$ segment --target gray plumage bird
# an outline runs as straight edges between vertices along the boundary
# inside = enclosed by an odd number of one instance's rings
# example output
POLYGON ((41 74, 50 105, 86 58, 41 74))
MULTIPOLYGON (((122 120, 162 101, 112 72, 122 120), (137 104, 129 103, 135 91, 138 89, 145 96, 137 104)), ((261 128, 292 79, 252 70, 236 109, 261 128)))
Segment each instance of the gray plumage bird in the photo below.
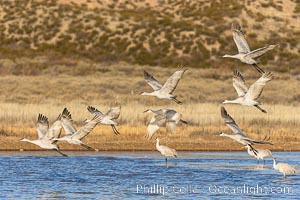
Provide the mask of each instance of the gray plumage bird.
POLYGON ((51 139, 54 141, 65 141, 71 144, 79 145, 89 150, 94 150, 93 148, 87 145, 83 142, 81 140, 89 134, 97 125, 101 120, 101 116, 96 116, 91 120, 90 120, 83 125, 80 129, 76 130, 75 126, 74 128, 72 117, 70 112, 69 112, 66 107, 63 112, 61 117, 62 121, 62 125, 64 129, 66 134, 64 137, 58 138, 59 137, 51 139))
POLYGON ((295 174, 296 172, 296 171, 295 167, 286 163, 276 163, 276 158, 273 158, 273 168, 278 171, 282 173, 283 173, 284 177, 286 177, 286 174, 295 174))
POLYGON ((274 77, 272 73, 271 72, 265 73, 263 73, 261 77, 254 83, 251 85, 249 89, 247 87, 245 83, 245 81, 242 75, 239 71, 235 70, 234 73, 233 82, 233 86, 238 94, 238 98, 234 100, 226 100, 222 103, 227 104, 237 104, 249 106, 254 106, 260 110, 262 112, 267 113, 267 111, 263 109, 258 105, 262 105, 261 104, 258 100, 262 93, 265 86, 267 82, 271 81, 274 77))
POLYGON ((176 157, 178 156, 177 153, 175 149, 171 149, 170 147, 162 145, 159 144, 159 138, 157 138, 156 141, 156 148, 164 157, 165 155, 165 160, 167 165, 167 157, 176 157))
POLYGON ((179 113, 174 110, 170 109, 162 109, 156 110, 148 109, 143 112, 145 113, 154 113, 155 115, 151 118, 150 122, 147 127, 147 131, 146 136, 148 139, 151 139, 155 133, 159 130, 160 127, 168 127, 171 133, 175 133, 176 129, 176 127, 179 123, 183 123, 186 124, 188 123, 180 118, 182 118, 182 114, 179 113))
MULTIPOLYGON (((109 125, 111 126, 113 131, 115 135, 120 135, 120 133, 116 128, 117 122, 114 120, 117 120, 119 118, 121 110, 121 106, 114 107, 109 110, 108 111, 106 114, 104 114, 99 110, 94 107, 90 106, 87 107, 87 108, 90 113, 101 117, 101 119, 100 124, 109 125)), ((86 120, 86 122, 88 121, 90 120, 86 120)))
POLYGON ((174 72, 172 76, 168 78, 168 80, 162 85, 151 75, 148 72, 144 71, 144 77, 146 82, 152 87, 154 91, 149 93, 147 92, 142 92, 141 95, 155 96, 156 97, 162 99, 170 99, 174 101, 178 104, 182 104, 183 103, 178 100, 177 101, 176 95, 172 95, 175 90, 182 76, 187 69, 184 69, 174 72))
POLYGON ((220 136, 224 136, 232 139, 245 146, 248 145, 253 151, 256 155, 258 155, 257 154, 256 150, 251 146, 254 144, 271 144, 272 146, 272 143, 266 140, 266 137, 265 140, 261 141, 250 138, 240 129, 234 120, 227 112, 223 106, 221 108, 221 115, 225 123, 234 133, 235 134, 227 134, 222 132, 221 131, 220 136))
POLYGON ((265 54, 269 51, 275 48, 278 45, 270 45, 251 51, 248 44, 246 40, 243 32, 239 24, 233 22, 232 27, 232 33, 234 41, 238 49, 238 54, 234 55, 225 55, 222 57, 226 57, 238 59, 242 62, 253 66, 258 72, 263 73, 265 72, 257 65, 258 63, 257 59, 264 55, 265 54))
POLYGON ((67 155, 61 152, 55 141, 52 140, 52 139, 60 136, 62 127, 61 114, 58 117, 51 127, 49 129, 49 122, 47 117, 41 114, 38 115, 37 125, 37 129, 38 139, 36 140, 30 140, 25 138, 20 141, 25 142, 26 142, 34 144, 44 149, 47 149, 54 150, 63 156, 67 156, 67 155))
POLYGON ((256 158, 259 164, 259 160, 263 160, 263 161, 265 165, 265 158, 272 157, 272 152, 270 150, 266 149, 256 149, 258 148, 252 149, 254 148, 249 145, 246 145, 245 148, 246 148, 249 155, 256 158), (253 152, 256 151, 255 153, 253 152))

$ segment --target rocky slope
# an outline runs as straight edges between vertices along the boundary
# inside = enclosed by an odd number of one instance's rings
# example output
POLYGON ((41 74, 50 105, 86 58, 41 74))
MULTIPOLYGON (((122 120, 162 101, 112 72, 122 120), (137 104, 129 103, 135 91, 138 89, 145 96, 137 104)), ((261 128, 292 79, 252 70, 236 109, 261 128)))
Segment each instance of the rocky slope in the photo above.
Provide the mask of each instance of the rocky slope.
POLYGON ((112 1, 106 0, 59 0, 55 1, 35 0, 13 0, 0 2, 0 58, 28 57, 43 54, 50 54, 66 56, 74 56, 91 59, 98 62, 106 61, 122 61, 144 65, 176 66, 181 65, 196 67, 217 67, 221 65, 227 65, 238 62, 219 58, 226 53, 233 53, 237 51, 232 39, 230 28, 232 22, 236 21, 241 24, 252 48, 258 48, 268 44, 280 44, 277 49, 263 57, 261 62, 283 70, 299 66, 300 32, 300 0, 261 0, 257 1, 247 0, 218 0, 214 1, 206 0, 193 1, 179 0, 116 0, 112 1))

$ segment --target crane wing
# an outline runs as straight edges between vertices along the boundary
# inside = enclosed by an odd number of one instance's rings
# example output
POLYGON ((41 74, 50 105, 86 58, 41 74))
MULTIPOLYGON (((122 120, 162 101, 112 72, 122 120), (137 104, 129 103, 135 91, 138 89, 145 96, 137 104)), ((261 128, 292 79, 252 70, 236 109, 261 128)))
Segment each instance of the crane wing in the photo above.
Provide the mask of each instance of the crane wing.
POLYGON ((92 106, 88 106, 87 109, 90 113, 96 115, 104 117, 104 114, 100 111, 94 107, 92 106))
POLYGON ((173 119, 172 121, 168 121, 166 124, 167 129, 172 133, 175 133, 176 131, 176 126, 177 126, 175 121, 173 119))
POLYGON ((160 127, 157 125, 153 124, 149 124, 147 127, 147 131, 145 137, 149 139, 151 139, 153 136, 157 131, 157 129, 158 131, 160 127))
MULTIPOLYGON (((61 133, 62 128, 61 113, 56 120, 48 130, 45 136, 47 139, 52 140, 54 138, 59 138, 61 133)), ((54 140, 53 142, 55 142, 54 140)))
POLYGON ((223 106, 221 108, 221 115, 226 125, 236 134, 240 135, 244 137, 247 137, 243 132, 238 126, 234 120, 227 112, 223 106))
POLYGON ((95 117, 91 120, 83 125, 78 131, 71 136, 71 138, 75 139, 79 139, 80 140, 87 136, 97 125, 101 120, 102 118, 101 116, 95 115, 95 117))
POLYGON ((64 128, 66 136, 67 135, 72 135, 76 132, 76 128, 74 127, 72 118, 70 113, 67 108, 65 108, 62 113, 61 119, 63 128, 64 128))
POLYGON ((256 82, 251 85, 248 91, 245 96, 245 97, 253 100, 257 100, 261 95, 264 88, 267 82, 271 81, 274 77, 272 73, 270 72, 266 72, 268 73, 263 73, 263 74, 256 82))
POLYGON ((246 40, 243 32, 239 24, 235 23, 233 23, 232 26, 232 33, 234 41, 238 49, 238 52, 241 54, 246 54, 250 52, 250 49, 248 44, 246 40))
POLYGON ((114 107, 109 110, 106 114, 106 116, 110 116, 108 117, 113 120, 113 119, 117 119, 119 117, 121 109, 121 106, 117 106, 119 107, 114 107))
POLYGON ((233 86, 235 89, 239 97, 241 97, 245 95, 248 89, 246 85, 245 86, 245 81, 242 75, 239 71, 235 70, 234 73, 233 82, 233 86))
POLYGON ((149 125, 147 126, 147 130, 146 137, 150 140, 157 131, 160 127, 165 126, 166 122, 166 115, 162 114, 158 114, 158 115, 153 116, 150 121, 149 125))
POLYGON ((170 94, 175 90, 182 76, 187 69, 182 69, 184 70, 179 70, 173 73, 174 74, 170 77, 168 79, 162 87, 161 89, 161 93, 165 93, 170 94))
POLYGON ((37 128, 38 138, 41 139, 45 136, 49 128, 49 124, 48 119, 47 117, 41 114, 39 114, 38 117, 37 124, 37 128))
POLYGON ((144 71, 144 78, 147 83, 154 89, 152 90, 156 90, 154 91, 161 89, 162 87, 162 85, 151 75, 146 71, 144 71))
POLYGON ((268 45, 270 46, 263 47, 252 51, 248 53, 247 54, 246 56, 245 54, 245 58, 257 59, 258 58, 265 54, 269 51, 275 48, 278 45, 268 45))

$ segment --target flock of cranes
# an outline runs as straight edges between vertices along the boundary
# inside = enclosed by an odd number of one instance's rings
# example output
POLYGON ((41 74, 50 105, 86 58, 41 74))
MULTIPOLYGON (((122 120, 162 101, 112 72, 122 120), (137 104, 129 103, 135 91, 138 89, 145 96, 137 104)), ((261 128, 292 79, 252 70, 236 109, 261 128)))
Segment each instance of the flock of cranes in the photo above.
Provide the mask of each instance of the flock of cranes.
POLYGON ((59 141, 65 141, 70 144, 79 145, 89 150, 95 150, 83 142, 82 143, 82 139, 88 135, 98 124, 110 125, 116 135, 120 134, 114 125, 118 124, 114 121, 120 116, 121 107, 112 107, 105 115, 100 111, 92 106, 88 106, 88 111, 95 116, 91 119, 86 119, 84 122, 85 124, 77 130, 74 126, 71 114, 66 107, 64 109, 50 128, 49 127, 49 122, 47 117, 41 114, 38 115, 37 126, 38 140, 33 140, 23 139, 20 141, 31 143, 45 149, 54 150, 64 156, 68 156, 61 152, 58 147, 56 143, 59 141), (61 137, 60 136, 63 128, 65 132, 65 136, 61 137))
MULTIPOLYGON (((49 122, 47 117, 41 114, 38 115, 37 126, 38 140, 33 140, 23 139, 20 141, 28 142, 40 146, 41 148, 54 150, 64 156, 67 156, 59 150, 57 142, 61 141, 65 141, 70 144, 79 145, 89 150, 95 150, 81 140, 88 135, 98 124, 110 125, 115 135, 120 134, 116 127, 121 108, 120 106, 112 108, 105 114, 92 106, 88 106, 87 110, 94 115, 92 119, 86 119, 84 125, 77 130, 74 126, 71 114, 66 107, 59 115, 54 123, 49 128, 49 122), (60 137, 62 128, 65 132, 65 136, 60 137)), ((266 84, 275 77, 271 72, 264 72, 258 65, 257 59, 269 51, 275 48, 277 45, 270 45, 251 51, 240 26, 233 22, 232 27, 233 38, 238 50, 238 54, 234 55, 223 55, 226 57, 238 59, 242 62, 253 66, 262 76, 248 88, 242 75, 239 71, 235 70, 233 78, 233 86, 237 93, 238 97, 233 100, 225 100, 222 104, 237 104, 249 106, 254 106, 262 112, 267 114, 267 111, 260 107, 260 103, 258 100, 261 95, 266 84)), ((258 159, 263 160, 268 157, 273 158, 273 168, 281 172, 285 177, 287 173, 295 174, 295 168, 287 163, 277 163, 270 150, 254 148, 253 146, 257 144, 268 144, 272 145, 268 137, 261 141, 249 137, 240 129, 235 121, 228 113, 225 108, 221 105, 221 116, 225 124, 232 130, 234 134, 229 134, 221 132, 220 136, 227 137, 241 144, 246 148, 249 155, 258 159)), ((188 69, 181 69, 174 72, 166 81, 163 85, 160 83, 151 75, 144 70, 144 79, 154 91, 150 92, 142 92, 141 95, 155 96, 160 99, 167 99, 172 100, 178 104, 182 104, 173 93, 184 73, 188 69)), ((188 124, 182 118, 181 114, 172 109, 161 109, 157 110, 147 109, 144 113, 153 113, 154 115, 151 119, 147 127, 146 138, 151 139, 160 127, 167 127, 174 134, 177 125, 181 123, 188 124)), ((167 157, 177 157, 176 150, 166 146, 160 145, 158 137, 156 140, 156 149, 164 156, 167 164, 167 157)))

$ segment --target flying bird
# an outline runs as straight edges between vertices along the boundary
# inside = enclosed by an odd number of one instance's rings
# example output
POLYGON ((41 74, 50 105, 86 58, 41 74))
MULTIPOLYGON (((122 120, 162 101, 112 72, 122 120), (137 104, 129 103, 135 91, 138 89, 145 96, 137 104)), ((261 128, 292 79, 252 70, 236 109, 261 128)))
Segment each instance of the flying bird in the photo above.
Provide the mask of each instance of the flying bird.
POLYGON ((237 99, 233 100, 226 100, 222 103, 227 104, 237 104, 249 106, 254 106, 260 110, 262 112, 267 113, 267 111, 263 109, 259 106, 261 103, 257 101, 261 95, 265 86, 267 82, 271 81, 274 77, 272 73, 271 72, 263 73, 261 77, 254 83, 251 85, 249 89, 247 87, 245 83, 245 81, 242 75, 239 71, 235 70, 234 73, 233 82, 233 86, 235 89, 238 95, 237 99))
POLYGON ((58 137, 51 139, 54 141, 65 141, 71 144, 79 145, 87 149, 88 150, 94 150, 93 148, 87 145, 83 142, 81 140, 89 134, 97 125, 100 122, 101 118, 100 116, 96 116, 91 120, 90 120, 83 125, 80 129, 76 130, 76 128, 74 127, 72 118, 71 113, 67 110, 69 109, 65 108, 62 113, 61 117, 62 125, 65 131, 66 135, 64 137, 58 138, 58 137))
POLYGON ((270 45, 251 51, 248 44, 246 40, 243 32, 239 24, 233 22, 232 27, 232 33, 234 41, 238 49, 238 54, 234 55, 225 55, 222 57, 226 57, 238 59, 242 62, 253 66, 258 72, 263 73, 265 72, 257 65, 258 63, 257 59, 276 47, 278 45, 270 45))
POLYGON ((159 144, 159 138, 157 138, 156 141, 156 148, 164 157, 165 155, 165 161, 167 165, 167 157, 176 157, 178 156, 176 151, 175 149, 171 149, 170 147, 162 145, 159 144))
POLYGON ((148 109, 143 112, 145 113, 154 113, 155 115, 151 118, 150 122, 147 127, 147 131, 146 136, 148 139, 151 139, 155 133, 159 130, 160 127, 168 127, 171 133, 175 133, 176 129, 176 127, 179 123, 183 123, 186 124, 188 123, 180 118, 182 118, 182 114, 179 113, 174 110, 170 109, 162 109, 156 110, 148 109))
POLYGON ((262 141, 256 140, 248 137, 238 126, 234 120, 227 112, 223 106, 221 108, 221 115, 225 123, 234 133, 235 134, 227 134, 222 132, 221 131, 220 136, 224 136, 232 139, 245 146, 248 145, 253 151, 255 155, 257 155, 257 151, 252 147, 252 145, 257 144, 269 144, 273 145, 266 138, 262 141))
POLYGON ((38 139, 36 140, 23 139, 20 141, 25 142, 26 142, 34 144, 44 149, 48 149, 57 151, 57 152, 63 156, 67 156, 67 155, 61 152, 55 141, 52 140, 52 139, 60 136, 62 127, 61 114, 58 117, 51 127, 49 129, 49 122, 47 117, 41 114, 38 115, 37 125, 37 129, 38 139))
POLYGON ((176 95, 173 95, 173 93, 177 86, 182 76, 187 69, 182 69, 175 72, 174 72, 172 76, 168 78, 168 80, 162 85, 151 75, 148 72, 144 71, 144 77, 146 82, 152 87, 154 91, 149 93, 147 92, 142 92, 141 95, 156 96, 157 98, 164 99, 170 99, 174 101, 178 104, 182 104, 183 103, 178 100, 176 95))
MULTIPOLYGON (((119 118, 121 109, 121 106, 111 108, 106 114, 104 114, 100 111, 94 107, 90 106, 88 106, 87 109, 90 113, 101 117, 101 119, 100 124, 109 125, 111 126, 113 131, 116 135, 120 135, 120 133, 116 128, 117 122, 115 120, 119 118)), ((87 120, 85 121, 90 121, 88 120, 87 120)))

